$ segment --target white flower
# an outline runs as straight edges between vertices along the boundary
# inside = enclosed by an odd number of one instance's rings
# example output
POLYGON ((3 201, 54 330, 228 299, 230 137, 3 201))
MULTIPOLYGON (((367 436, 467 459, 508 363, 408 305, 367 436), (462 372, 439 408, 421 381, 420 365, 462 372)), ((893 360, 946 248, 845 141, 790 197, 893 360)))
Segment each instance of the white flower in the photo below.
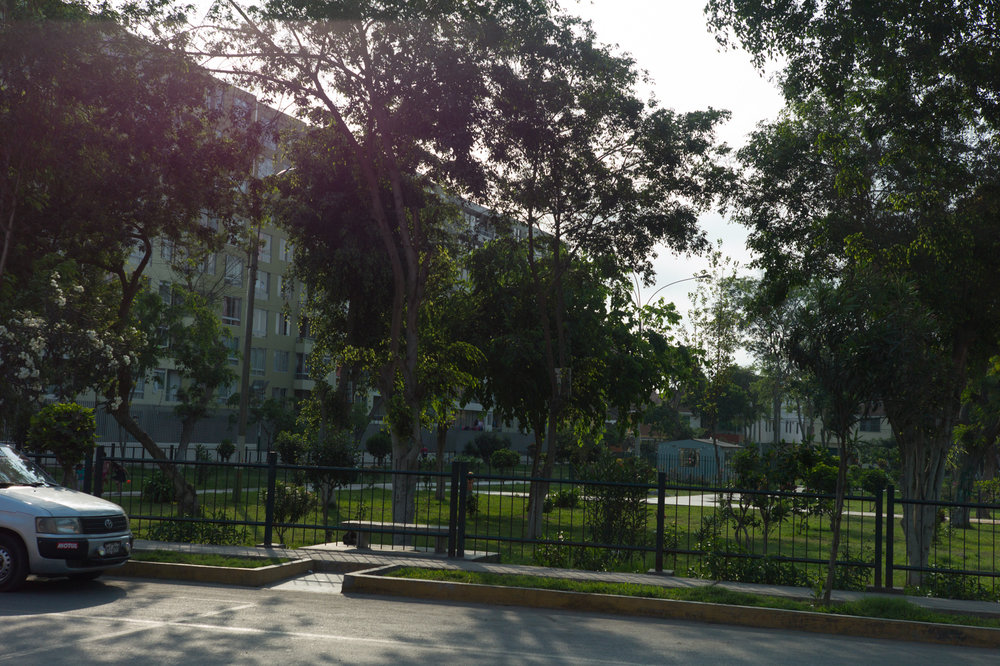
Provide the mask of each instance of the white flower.
POLYGON ((116 396, 111 402, 110 405, 112 410, 116 410, 120 407, 122 403, 122 399, 121 398, 116 396))

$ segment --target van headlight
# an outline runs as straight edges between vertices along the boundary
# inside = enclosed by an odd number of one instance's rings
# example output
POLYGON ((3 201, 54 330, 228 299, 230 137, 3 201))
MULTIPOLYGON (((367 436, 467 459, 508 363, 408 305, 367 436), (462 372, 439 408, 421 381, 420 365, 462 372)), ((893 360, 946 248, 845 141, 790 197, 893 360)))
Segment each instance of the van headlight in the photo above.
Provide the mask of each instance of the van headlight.
POLYGON ((48 534, 78 534, 82 533, 81 524, 79 518, 65 517, 39 517, 35 519, 36 523, 36 532, 48 534))

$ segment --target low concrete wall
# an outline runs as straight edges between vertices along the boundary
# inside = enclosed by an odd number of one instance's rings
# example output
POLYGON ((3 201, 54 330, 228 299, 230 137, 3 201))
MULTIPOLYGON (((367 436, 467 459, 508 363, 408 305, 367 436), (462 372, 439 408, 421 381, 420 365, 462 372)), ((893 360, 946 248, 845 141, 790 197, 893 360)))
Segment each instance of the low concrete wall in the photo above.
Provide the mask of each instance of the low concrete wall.
POLYGON ((254 568, 241 568, 154 562, 131 560, 124 565, 109 572, 115 576, 149 578, 258 587, 295 576, 302 575, 313 569, 313 562, 308 558, 285 563, 254 568))
POLYGON ((867 618, 798 611, 724 605, 707 603, 486 585, 393 578, 382 575, 398 568, 394 566, 345 575, 342 591, 346 594, 375 594, 467 603, 481 603, 608 613, 716 623, 753 627, 792 630, 870 638, 923 642, 976 647, 1000 648, 1000 629, 867 618))

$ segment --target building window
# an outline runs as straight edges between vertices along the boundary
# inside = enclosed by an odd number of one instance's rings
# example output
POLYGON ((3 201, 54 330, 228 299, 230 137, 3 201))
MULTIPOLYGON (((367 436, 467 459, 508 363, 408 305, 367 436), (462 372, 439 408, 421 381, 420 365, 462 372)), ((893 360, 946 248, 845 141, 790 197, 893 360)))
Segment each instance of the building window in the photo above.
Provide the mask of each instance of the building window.
POLYGON ((267 337, 267 329, 268 311, 263 309, 254 308, 253 317, 253 337, 267 337))
POLYGON ((216 271, 216 253, 207 253, 201 263, 200 269, 203 274, 214 275, 216 271))
POLYGON ((242 297, 223 296, 223 308, 222 323, 230 325, 239 325, 241 320, 242 306, 242 297))
POLYGON ((158 392, 162 390, 166 383, 166 369, 158 368, 153 371, 153 380, 154 386, 153 391, 158 392))
POLYGON ((283 401, 287 396, 287 389, 282 387, 272 388, 272 398, 277 401, 283 401))
POLYGON ((222 402, 226 402, 235 392, 235 384, 231 382, 229 383, 223 384, 218 387, 217 395, 219 400, 222 402))
POLYGON ((293 244, 286 239, 281 239, 279 245, 280 248, 279 257, 282 261, 291 262, 294 252, 293 244))
POLYGON ((240 355, 239 348, 239 336, 229 336, 224 340, 228 350, 228 363, 234 365, 238 364, 240 355))
POLYGON ((255 380, 252 384, 250 389, 253 396, 262 401, 263 401, 264 395, 268 382, 264 380, 255 380))
POLYGON ((863 432, 881 432, 881 417, 871 417, 869 418, 861 418, 859 424, 859 430, 863 432))
POLYGON ((145 396, 145 376, 139 376, 137 378, 131 394, 132 399, 143 399, 145 396))
POLYGON ((178 392, 181 385, 181 378, 178 372, 173 370, 168 370, 166 378, 166 390, 164 398, 166 401, 171 402, 177 401, 178 397, 178 392))
POLYGON ((166 281, 160 281, 159 286, 159 295, 161 299, 164 304, 168 305, 172 304, 171 283, 166 281))
POLYGON ((290 355, 288 351, 280 351, 276 350, 274 353, 274 370, 277 372, 288 372, 289 368, 289 359, 290 355))
POLYGON ((300 319, 298 335, 299 338, 307 339, 311 338, 310 323, 308 317, 302 316, 300 319))
POLYGON ((258 253, 258 260, 264 262, 270 263, 272 260, 272 238, 271 234, 262 233, 260 236, 260 243, 258 253))
POLYGON ((290 336, 290 321, 288 315, 282 312, 276 314, 275 320, 276 322, 276 334, 280 336, 290 336))
POLYGON ((175 247, 173 241, 165 239, 161 241, 160 252, 161 258, 169 262, 173 260, 175 251, 175 247))
POLYGON ((250 355, 250 370, 252 375, 257 376, 262 376, 265 374, 266 356, 266 348, 251 348, 250 355))
POLYGON ((265 299, 269 297, 270 275, 267 271, 258 271, 256 276, 255 291, 257 297, 265 299))
POLYGON ((278 274, 277 279, 277 292, 282 299, 289 300, 293 297, 294 281, 278 274))
POLYGON ((225 264, 225 282, 230 285, 239 286, 243 285, 243 263, 242 259, 231 255, 226 255, 225 264))
POLYGON ((308 379, 309 377, 305 354, 301 353, 296 353, 296 360, 295 379, 308 379))
POLYGON ((170 337, 168 327, 164 326, 158 326, 155 333, 157 346, 161 349, 169 349, 170 345, 170 337))
POLYGON ((700 462, 700 453, 697 449, 689 448, 679 449, 679 458, 680 466, 683 467, 689 468, 698 466, 700 462))

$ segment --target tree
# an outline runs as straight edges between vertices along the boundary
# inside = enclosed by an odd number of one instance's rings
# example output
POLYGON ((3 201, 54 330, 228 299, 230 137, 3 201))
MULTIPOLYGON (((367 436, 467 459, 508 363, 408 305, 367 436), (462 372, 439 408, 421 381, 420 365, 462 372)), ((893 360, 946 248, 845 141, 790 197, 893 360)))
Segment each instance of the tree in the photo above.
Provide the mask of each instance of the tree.
POLYGON ((692 295, 692 307, 688 314, 692 329, 688 332, 688 344, 701 351, 701 380, 697 396, 697 408, 703 420, 707 420, 715 456, 717 480, 721 482, 722 468, 717 438, 721 412, 721 402, 724 395, 731 387, 733 376, 736 370, 735 353, 741 344, 743 325, 738 306, 738 300, 741 289, 736 273, 737 265, 730 267, 728 260, 723 260, 721 252, 716 249, 711 256, 711 281, 702 283, 692 295))
MULTIPOLYGON (((104 378, 95 383, 113 417, 160 462, 167 456, 130 415, 130 398, 137 376, 135 351, 145 345, 134 325, 133 308, 143 285, 142 273, 151 260, 154 242, 159 241, 183 255, 218 247, 225 240, 204 222, 206 215, 230 219, 236 188, 256 152, 256 132, 248 130, 250 120, 205 107, 206 93, 217 85, 188 61, 156 49, 126 33, 117 22, 86 18, 26 27, 34 39, 5 41, 5 61, 16 65, 3 70, 22 75, 4 88, 21 94, 49 96, 58 101, 35 121, 60 125, 65 117, 74 118, 72 140, 62 145, 57 159, 45 165, 46 180, 31 183, 46 194, 19 213, 20 224, 32 227, 32 236, 19 236, 17 257, 39 257, 56 255, 89 268, 95 290, 110 292, 97 335, 108 340, 107 360, 98 367, 104 378), (218 132, 224 121, 227 132, 218 132)), ((193 490, 171 465, 161 462, 161 468, 173 481, 182 512, 195 511, 198 502, 193 490)), ((21 26, 4 27, 5 38, 21 26)))
POLYGON ((27 441, 28 449, 40 453, 48 451, 52 452, 63 471, 63 485, 70 486, 75 485, 74 466, 80 463, 92 453, 96 447, 96 423, 92 409, 83 407, 75 403, 54 403, 44 407, 32 416, 27 441))
POLYGON ((839 552, 841 520, 847 484, 847 467, 853 451, 855 425, 860 417, 875 400, 877 395, 875 370, 879 361, 877 352, 882 350, 882 331, 878 330, 878 316, 888 314, 874 310, 870 302, 859 297, 870 292, 872 287, 888 289, 888 285, 867 281, 856 275, 851 275, 838 285, 817 283, 794 313, 795 321, 788 343, 790 356, 797 365, 810 372, 815 379, 824 426, 836 435, 840 449, 835 488, 835 502, 831 517, 831 540, 826 583, 824 589, 824 602, 829 603, 835 575, 836 561, 839 552))
POLYGON ((146 377, 155 367, 162 367, 164 360, 170 359, 181 381, 176 397, 181 403, 174 409, 181 422, 181 430, 175 455, 178 460, 186 460, 187 451, 196 423, 210 414, 212 405, 216 402, 218 388, 231 383, 235 377, 227 362, 230 353, 229 334, 204 295, 176 283, 165 289, 163 294, 144 291, 137 297, 135 305, 135 325, 147 346, 136 354, 138 361, 133 369, 136 377, 146 377))
MULTIPOLYGON (((572 372, 572 389, 565 395, 560 424, 571 434, 575 449, 586 439, 602 439, 610 414, 614 414, 620 439, 639 424, 652 394, 666 389, 670 378, 686 372, 686 353, 674 343, 667 330, 678 320, 674 309, 660 304, 644 312, 646 325, 641 329, 628 293, 629 274, 615 273, 615 266, 577 259, 565 272, 562 280, 567 346, 572 372)), ((532 477, 550 478, 559 449, 546 452, 541 446, 551 409, 544 348, 538 343, 543 336, 537 316, 536 292, 525 243, 499 238, 473 254, 470 261, 471 303, 475 306, 469 324, 476 332, 468 337, 481 343, 484 360, 479 400, 505 422, 517 421, 523 429, 534 429, 536 440, 531 450, 532 477)), ((536 517, 530 528, 540 530, 542 501, 530 504, 530 515, 536 517)), ((543 255, 536 260, 542 271, 550 270, 551 262, 543 255)), ((492 451, 480 451, 486 461, 492 451)))
MULTIPOLYGON (((387 2, 296 3, 273 0, 245 8, 232 0, 214 4, 210 17, 223 25, 221 31, 202 30, 207 42, 195 50, 210 62, 220 63, 215 72, 261 91, 266 96, 291 96, 301 111, 336 134, 357 200, 361 203, 389 270, 390 286, 380 375, 376 380, 386 407, 394 440, 393 467, 412 470, 420 450, 421 394, 419 371, 421 340, 420 320, 428 276, 439 254, 434 239, 441 220, 427 203, 434 185, 467 191, 481 184, 480 165, 474 157, 486 88, 485 72, 495 53, 494 44, 529 2, 416 4, 394 0, 387 2), (479 30, 483 21, 491 29, 479 30)), ((405 521, 413 512, 401 493, 393 504, 396 520, 405 521)))
MULTIPOLYGON (((977 475, 986 471, 987 463, 995 459, 1000 441, 1000 412, 997 401, 1000 396, 1000 357, 994 357, 983 372, 973 376, 963 393, 962 421, 955 428, 956 454, 954 463, 955 491, 955 502, 970 502, 977 475)), ((952 507, 950 523, 953 528, 971 528, 969 507, 952 507)), ((983 474, 981 478, 988 479, 993 475, 983 474)))
MULTIPOLYGON (((350 167, 328 156, 342 154, 344 143, 328 130, 309 133, 291 150, 295 170, 287 175, 280 215, 298 242, 297 274, 313 296, 308 303, 315 340, 312 358, 328 356, 340 377, 335 390, 346 405, 371 385, 378 390, 390 425, 388 434, 415 456, 419 449, 410 447, 413 418, 417 418, 417 428, 438 424, 440 453, 436 461, 443 466, 443 437, 453 417, 455 400, 474 382, 478 351, 462 338, 461 323, 467 315, 462 309, 462 289, 457 280, 457 266, 452 258, 461 239, 457 207, 441 199, 439 190, 421 193, 425 206, 420 212, 429 224, 445 225, 433 235, 435 259, 427 261, 420 315, 416 318, 422 334, 413 396, 420 409, 414 416, 399 390, 400 376, 390 369, 399 363, 391 351, 391 329, 384 303, 392 298, 392 277, 386 254, 352 176, 350 167)), ((399 520, 411 521, 417 477, 405 474, 393 481, 399 520)), ((407 468, 394 458, 394 469, 407 468)), ((325 371, 314 378, 324 381, 325 371)))
POLYGON ((379 431, 368 438, 365 444, 366 451, 376 459, 378 465, 384 464, 385 458, 391 455, 392 449, 392 445, 391 438, 387 432, 383 431, 379 431))
MULTIPOLYGON (((648 276, 654 246, 663 242, 679 253, 699 248, 702 241, 696 225, 697 212, 708 203, 722 173, 714 164, 713 128, 727 114, 712 110, 681 115, 646 104, 634 93, 639 76, 631 59, 597 43, 591 27, 577 18, 545 15, 523 27, 518 48, 496 66, 499 91, 487 141, 490 152, 495 206, 504 218, 527 229, 528 259, 548 390, 545 435, 547 454, 542 476, 551 476, 557 431, 565 419, 571 389, 583 369, 571 367, 563 280, 574 259, 617 261, 619 267, 648 276)), ((545 491, 544 483, 532 485, 529 531, 537 535, 545 491)))
MULTIPOLYGON (((909 347, 893 346, 894 360, 882 389, 886 412, 898 440, 903 466, 902 490, 905 498, 928 503, 940 498, 943 469, 970 369, 978 368, 997 351, 997 274, 992 268, 998 247, 996 229, 1000 175, 995 135, 1000 126, 996 76, 990 63, 997 61, 996 7, 990 4, 935 1, 913 6, 885 3, 861 6, 838 3, 753 3, 742 0, 714 0, 709 3, 710 21, 724 41, 738 41, 760 61, 777 54, 788 62, 781 80, 789 106, 787 117, 756 135, 744 155, 755 167, 740 198, 741 218, 753 228, 750 243, 762 252, 761 265, 777 285, 801 284, 821 270, 833 276, 846 265, 872 266, 912 285, 915 304, 900 303, 897 308, 934 327, 901 332, 909 347), (898 372, 913 372, 905 381, 898 372)), ((915 567, 926 567, 935 518, 933 504, 906 505, 904 516, 908 560, 915 567)), ((923 574, 911 570, 908 583, 919 586, 923 574)))

